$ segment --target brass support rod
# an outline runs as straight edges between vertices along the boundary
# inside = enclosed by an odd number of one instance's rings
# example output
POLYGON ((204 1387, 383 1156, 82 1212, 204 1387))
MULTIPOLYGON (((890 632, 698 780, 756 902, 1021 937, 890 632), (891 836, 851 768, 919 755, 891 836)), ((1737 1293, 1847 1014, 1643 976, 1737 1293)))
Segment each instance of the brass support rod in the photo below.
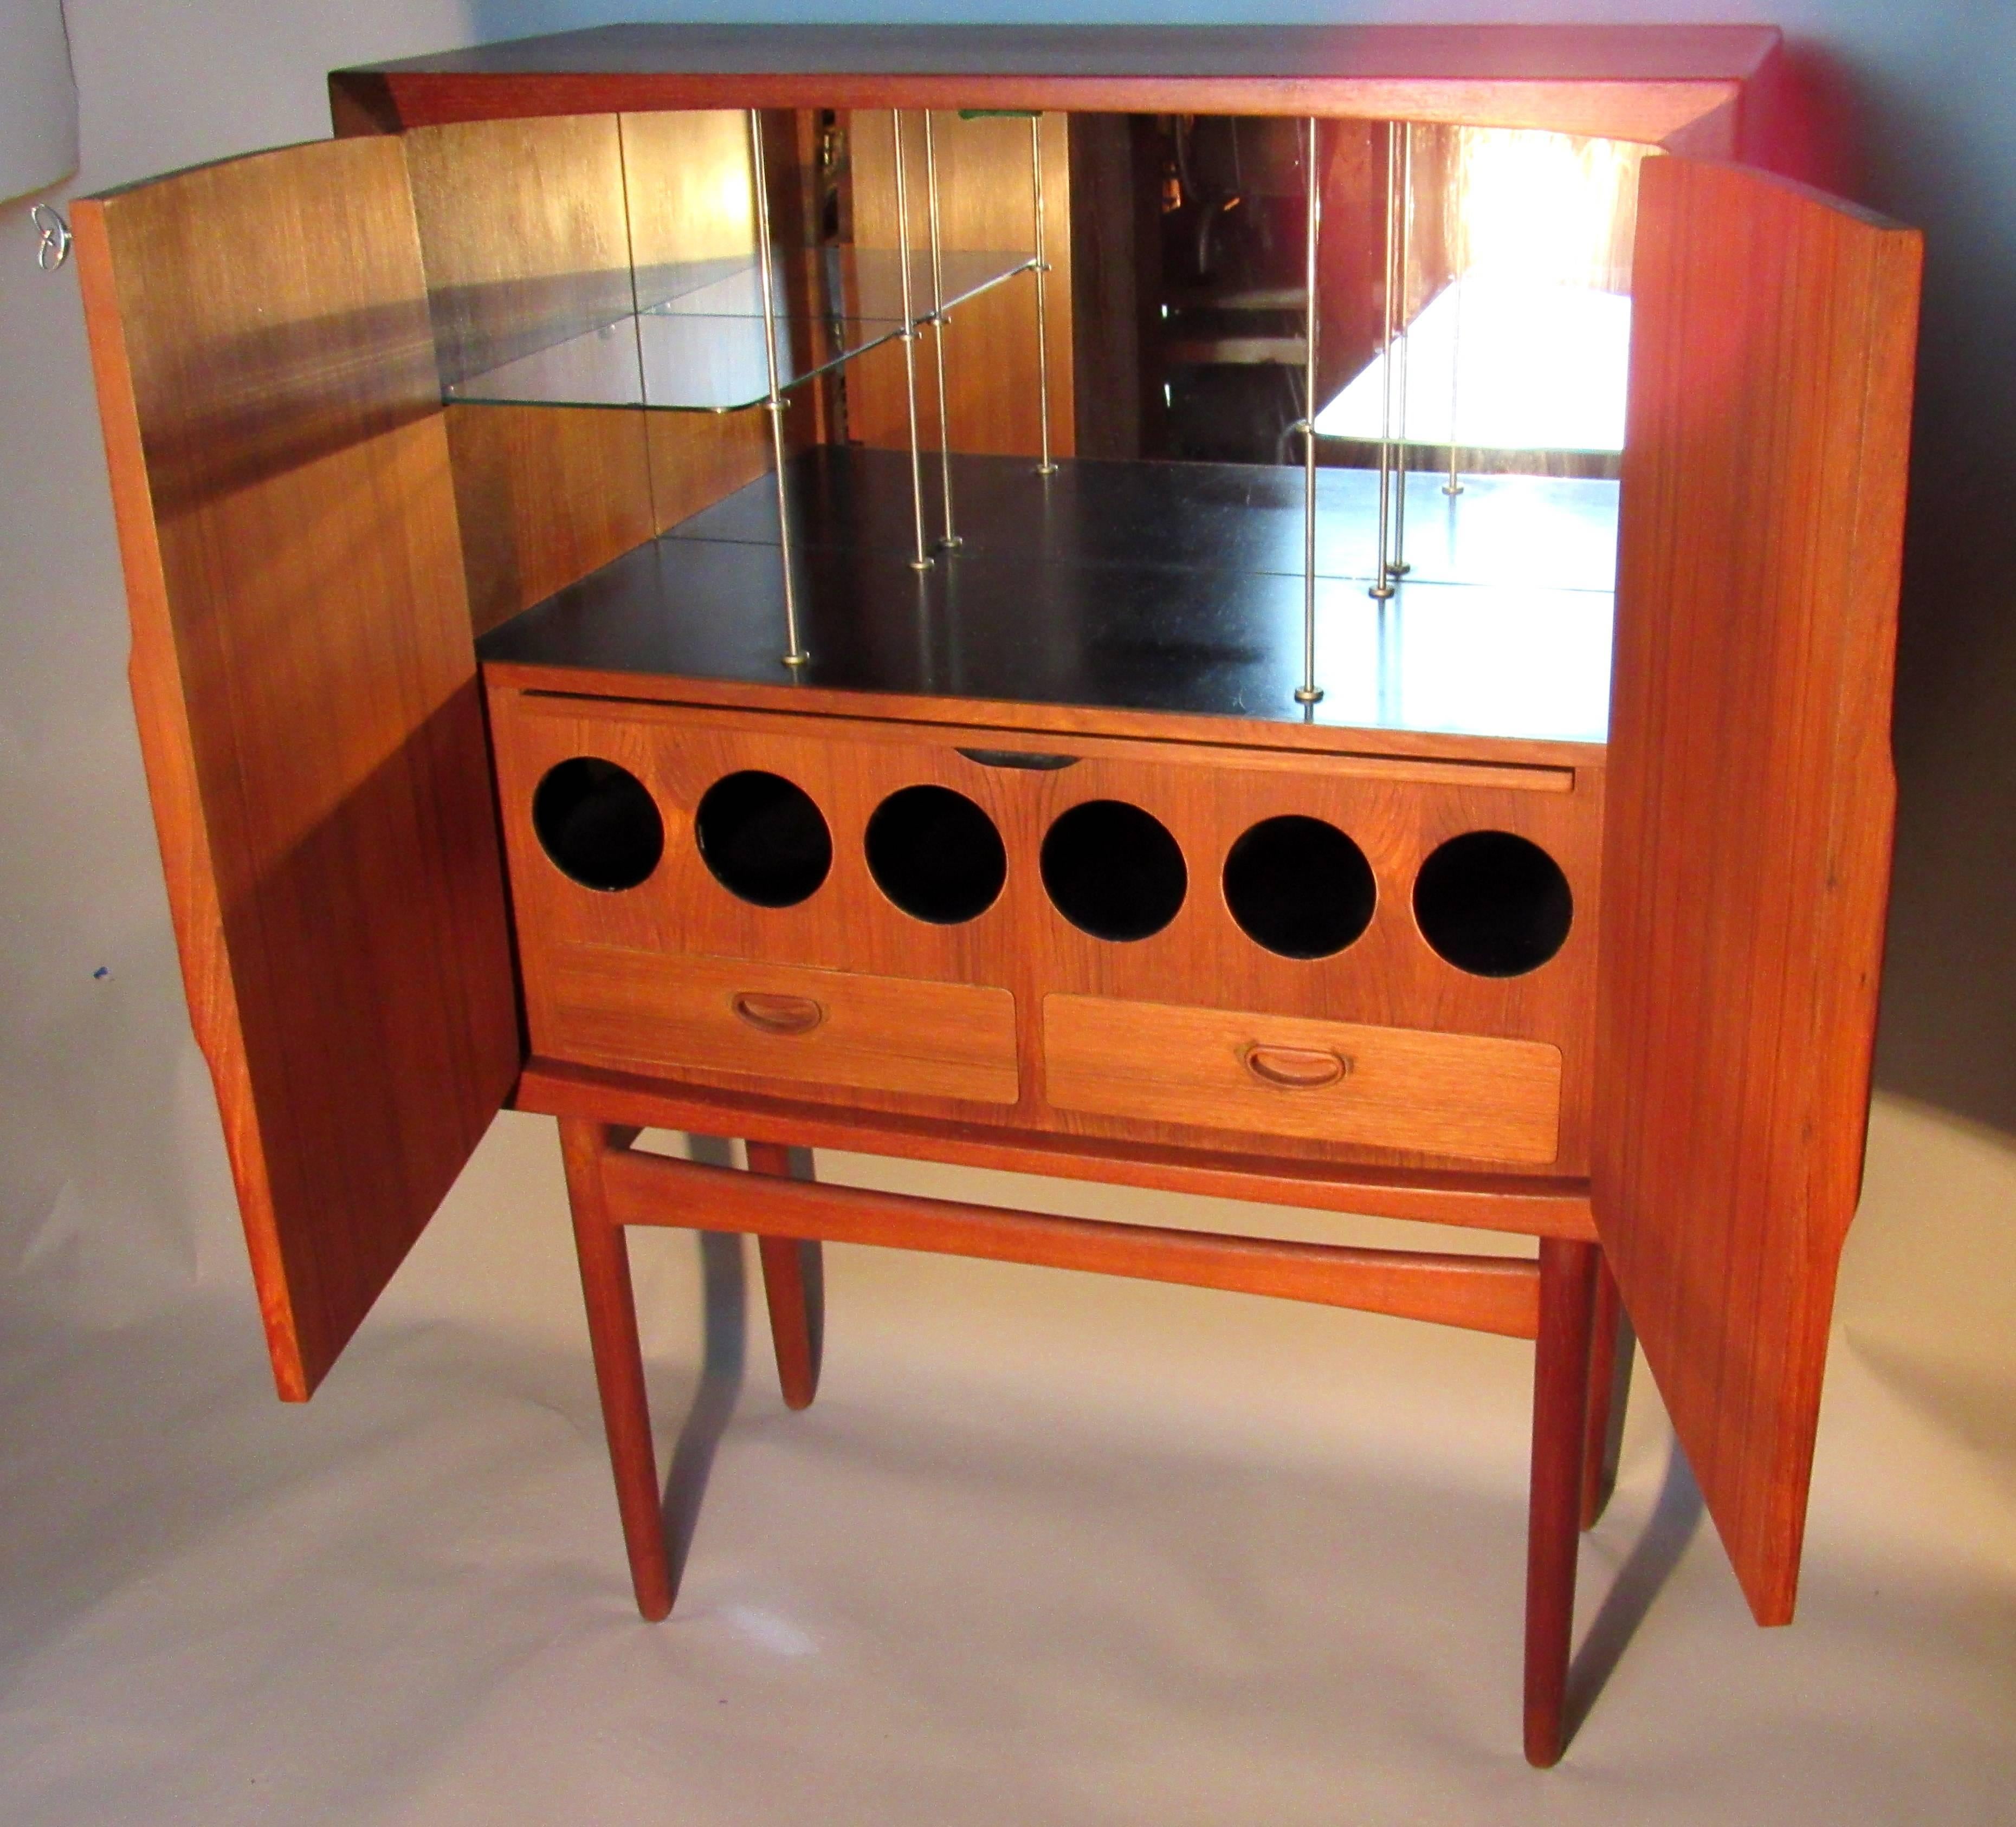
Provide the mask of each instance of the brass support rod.
POLYGON ((1320 210, 1318 120, 1308 118, 1305 226, 1305 341, 1304 414, 1302 422, 1305 481, 1303 679, 1294 696, 1297 703, 1312 708, 1324 695, 1316 682, 1317 501, 1316 430, 1319 332, 1318 275, 1320 210))
POLYGON ((1449 415, 1449 440, 1448 451, 1448 477, 1442 492, 1452 498, 1464 491, 1458 469, 1458 412, 1460 403, 1460 365, 1462 318, 1462 274, 1457 272, 1453 279, 1449 415))
POLYGON ((780 387, 770 221, 761 110, 748 110, 751 167, 755 203, 757 250, 768 389, 764 406, 769 419, 779 523, 779 548, 786 624, 786 650, 781 659, 788 667, 803 667, 811 658, 803 645, 798 625, 785 467, 784 415, 787 406, 780 387))
POLYGON ((927 186, 927 206, 931 267, 932 304, 944 533, 938 544, 948 550, 962 544, 954 527, 946 376, 946 343, 950 319, 944 303, 940 202, 931 112, 926 108, 923 113, 927 186))
POLYGON ((1035 272, 1037 325, 1040 445, 1039 473, 1048 475, 1057 470, 1051 450, 1049 383, 1046 307, 1048 264, 1041 135, 1042 115, 1039 110, 1030 117, 1031 171, 1035 241, 1035 272))
POLYGON ((921 460, 917 408, 915 345, 916 333, 909 269, 909 239, 906 181, 901 109, 891 109, 898 266, 909 449, 913 487, 915 549, 911 567, 920 571, 930 568, 933 562, 926 548, 921 460))
POLYGON ((1393 185, 1398 154, 1397 124, 1387 123, 1386 190, 1384 230, 1383 318, 1381 361, 1381 413, 1377 494, 1377 561, 1375 577, 1367 593, 1376 599, 1390 598, 1394 593, 1390 563, 1391 457, 1395 231, 1393 185))
POLYGON ((1410 336, 1407 313, 1411 268, 1411 231, 1413 213, 1412 160, 1413 129, 1411 122, 1401 125, 1401 157, 1398 208, 1399 247, 1397 260, 1398 321, 1397 355, 1398 437, 1395 455, 1395 495, 1393 548, 1389 574, 1396 579, 1405 575, 1410 569, 1404 557, 1407 482, 1408 369, 1410 336))

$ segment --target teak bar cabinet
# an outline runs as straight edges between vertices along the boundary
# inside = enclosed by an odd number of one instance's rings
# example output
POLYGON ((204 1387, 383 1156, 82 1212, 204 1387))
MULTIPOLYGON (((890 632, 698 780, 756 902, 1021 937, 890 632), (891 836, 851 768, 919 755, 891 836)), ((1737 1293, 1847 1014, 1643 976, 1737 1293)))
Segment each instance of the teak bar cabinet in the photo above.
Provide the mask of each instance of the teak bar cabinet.
POLYGON ((558 1117, 623 1526, 640 1609, 672 1602, 624 1231, 656 1223, 757 1235, 787 1401, 809 1403, 819 1373, 819 1244, 832 1239, 1240 1289, 1478 1328, 1535 1342, 1524 1742, 1536 1764, 1559 1757, 1578 1532, 1600 1507, 1615 1364, 1634 1327, 1757 1620, 1791 1617, 1837 1258, 1858 1197, 1893 812, 1888 722, 1919 264, 1917 236, 1800 185, 1777 34, 1769 29, 880 27, 611 27, 334 74, 335 138, 181 172, 79 204, 76 239, 131 612, 131 678, 194 1028, 213 1071, 279 1392, 303 1400, 326 1372, 503 1104, 558 1117), (824 1146, 1531 1235, 1538 1259, 1326 1246, 1071 1220, 815 1183, 789 1151, 824 1146), (636 1149, 646 1127, 743 1138, 746 1173, 636 1149))

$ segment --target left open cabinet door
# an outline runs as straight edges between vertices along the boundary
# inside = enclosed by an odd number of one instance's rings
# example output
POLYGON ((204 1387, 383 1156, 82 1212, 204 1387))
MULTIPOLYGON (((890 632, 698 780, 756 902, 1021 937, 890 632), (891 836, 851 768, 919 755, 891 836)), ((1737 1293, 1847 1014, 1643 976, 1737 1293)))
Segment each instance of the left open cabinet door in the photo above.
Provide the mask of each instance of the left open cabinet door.
POLYGON ((279 1393, 304 1400, 326 1372, 435 1209, 512 1086, 521 1059, 517 1009, 482 714, 419 246, 399 141, 375 137, 310 144, 199 168, 77 204, 77 248, 131 616, 131 680, 193 1027, 213 1074, 279 1393))

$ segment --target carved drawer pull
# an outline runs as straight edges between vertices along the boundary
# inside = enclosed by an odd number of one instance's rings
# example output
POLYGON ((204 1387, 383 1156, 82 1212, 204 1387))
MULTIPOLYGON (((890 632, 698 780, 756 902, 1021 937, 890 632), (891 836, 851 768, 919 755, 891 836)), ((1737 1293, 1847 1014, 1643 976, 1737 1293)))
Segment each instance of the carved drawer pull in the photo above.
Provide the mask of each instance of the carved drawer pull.
POLYGON ((1255 1044, 1247 1048, 1243 1060, 1251 1075, 1271 1087, 1291 1090, 1316 1089, 1338 1083, 1352 1068, 1349 1059, 1333 1052, 1255 1044))
POLYGON ((812 998, 787 994, 754 992, 738 992, 731 998, 731 1006, 737 1018, 762 1033, 783 1036, 800 1035, 810 1032, 822 1023, 826 1012, 821 1004, 812 998))

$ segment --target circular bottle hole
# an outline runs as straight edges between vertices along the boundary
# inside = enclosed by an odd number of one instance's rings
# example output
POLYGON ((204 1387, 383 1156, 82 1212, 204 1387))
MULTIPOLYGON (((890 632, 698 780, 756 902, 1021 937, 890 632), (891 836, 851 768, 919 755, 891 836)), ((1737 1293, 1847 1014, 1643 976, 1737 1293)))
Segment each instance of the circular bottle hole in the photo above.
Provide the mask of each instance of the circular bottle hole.
POLYGON ((998 829, 989 815, 970 798, 942 786, 921 784, 899 789, 883 800, 867 822, 863 841, 866 860, 876 883, 897 907, 918 919, 938 924, 955 924, 974 919, 992 905, 1006 883, 1006 856, 998 829))
POLYGON ((1062 813, 1052 824, 1041 847, 1040 869, 1046 890, 1060 912, 1075 926, 1093 936, 1114 941, 1139 940, 1163 930, 1179 911, 1187 890, 1187 872, 1180 847, 1166 827, 1146 811, 1123 801, 1101 800, 1086 802, 1062 813))
POLYGON ((1377 894, 1373 872, 1362 850, 1348 835, 1328 822, 1303 815, 1286 815, 1265 819, 1247 829, 1229 851, 1222 875, 1226 904, 1242 930, 1258 944, 1276 954, 1298 959, 1317 959, 1341 951, 1363 935, 1373 916, 1377 894))
POLYGON ((602 891, 625 890, 641 884, 653 872, 664 853, 664 825, 657 807, 643 782, 625 768, 602 758, 583 756, 559 762, 543 775, 532 796, 532 820, 535 834, 549 858, 563 873, 580 885, 602 891))
POLYGON ((711 786, 699 803, 694 818, 695 840, 707 869, 723 887, 744 901, 767 908, 786 908, 805 901, 823 884, 832 864, 832 843, 826 823, 814 801, 796 784, 774 773, 751 770, 730 774, 711 786))
POLYGON ((1417 874, 1413 897, 1416 921, 1431 945, 1446 962, 1474 975, 1507 978, 1534 970, 1554 956, 1567 938, 1573 918, 1572 896, 1568 880, 1554 860, 1538 845, 1512 833, 1489 830, 1470 833, 1446 841, 1429 856, 1417 874))

